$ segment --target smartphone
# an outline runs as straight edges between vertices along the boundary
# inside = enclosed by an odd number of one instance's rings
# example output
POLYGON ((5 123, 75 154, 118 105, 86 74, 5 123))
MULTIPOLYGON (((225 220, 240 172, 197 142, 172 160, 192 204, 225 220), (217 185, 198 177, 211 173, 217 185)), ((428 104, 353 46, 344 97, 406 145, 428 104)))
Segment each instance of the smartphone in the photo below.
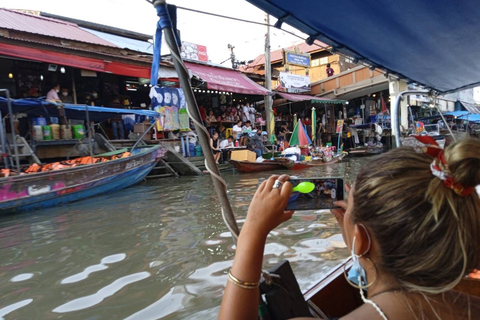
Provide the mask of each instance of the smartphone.
POLYGON ((338 208, 332 203, 336 201, 344 200, 345 191, 344 190, 344 182, 343 178, 303 178, 299 179, 289 179, 294 188, 302 182, 310 182, 315 186, 312 192, 306 193, 302 193, 297 191, 293 191, 287 205, 287 210, 304 210, 327 209, 338 208))

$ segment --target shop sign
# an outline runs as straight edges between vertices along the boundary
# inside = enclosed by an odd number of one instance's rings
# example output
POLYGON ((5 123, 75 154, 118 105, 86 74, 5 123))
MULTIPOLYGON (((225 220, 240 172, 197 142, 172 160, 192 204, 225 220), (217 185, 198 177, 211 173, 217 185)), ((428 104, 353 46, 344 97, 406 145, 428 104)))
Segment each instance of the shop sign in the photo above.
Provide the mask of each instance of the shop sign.
POLYGON ((206 46, 200 45, 195 44, 193 43, 182 41, 181 53, 180 54, 183 59, 186 59, 198 61, 208 62, 208 59, 207 50, 206 46))
POLYGON ((297 53, 290 51, 285 50, 284 52, 284 56, 285 64, 295 65, 297 66, 306 67, 310 67, 310 54, 301 53, 297 53))
POLYGON ((337 122, 336 133, 338 133, 342 132, 343 127, 344 123, 344 122, 343 118, 342 120, 338 120, 337 122))
POLYGON ((280 72, 280 82, 281 88, 291 93, 306 92, 310 91, 311 87, 310 86, 310 76, 304 76, 298 75, 282 72, 280 72))

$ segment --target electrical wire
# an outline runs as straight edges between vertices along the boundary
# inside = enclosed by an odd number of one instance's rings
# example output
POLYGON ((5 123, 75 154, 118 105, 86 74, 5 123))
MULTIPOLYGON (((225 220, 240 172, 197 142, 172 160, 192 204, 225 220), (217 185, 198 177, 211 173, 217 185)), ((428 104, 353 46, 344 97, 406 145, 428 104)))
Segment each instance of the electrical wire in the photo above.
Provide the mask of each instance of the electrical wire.
MULTIPOLYGON (((195 9, 178 6, 175 6, 179 9, 196 13, 198 13, 212 16, 232 20, 247 23, 258 25, 267 26, 277 29, 289 34, 302 40, 306 42, 307 39, 293 32, 275 26, 275 25, 239 18, 218 14, 199 10, 195 9)), ((315 40, 312 45, 314 45, 321 49, 326 50, 333 54, 337 54, 342 57, 357 60, 356 65, 362 65, 371 69, 375 70, 378 68, 367 63, 360 61, 360 59, 355 58, 343 53, 338 51, 330 46, 323 46, 318 43, 315 40)), ((400 79, 400 77, 392 74, 391 77, 400 79)), ((154 0, 144 0, 152 4, 153 4, 154 0)))
MULTIPOLYGON (((258 25, 264 26, 268 26, 273 28, 278 29, 289 34, 298 38, 306 42, 305 38, 290 31, 280 28, 275 27, 274 25, 256 21, 233 17, 204 11, 199 10, 195 9, 178 6, 175 7, 178 9, 212 16, 231 20, 248 23, 258 25)), ((313 44, 322 49, 328 49, 329 47, 322 46, 315 42, 313 44)), ((152 4, 153 4, 153 0, 144 0, 146 1, 152 4)))

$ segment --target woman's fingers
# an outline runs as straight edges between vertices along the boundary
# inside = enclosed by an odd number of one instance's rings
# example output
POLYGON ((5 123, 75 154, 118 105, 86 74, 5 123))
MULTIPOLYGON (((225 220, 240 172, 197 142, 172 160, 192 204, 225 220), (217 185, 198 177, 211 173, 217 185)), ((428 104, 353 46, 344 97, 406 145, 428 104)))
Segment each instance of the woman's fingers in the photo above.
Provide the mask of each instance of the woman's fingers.
POLYGON ((267 180, 264 180, 260 185, 257 190, 258 193, 260 193, 264 190, 266 186, 267 180))
POLYGON ((335 201, 333 204, 338 207, 344 210, 347 210, 348 205, 347 201, 343 200, 338 200, 340 201, 335 201))
POLYGON ((351 185, 348 183, 346 183, 345 186, 345 190, 347 193, 350 192, 351 188, 351 185))
POLYGON ((279 176, 277 175, 273 175, 265 181, 267 181, 267 182, 264 190, 268 192, 272 189, 275 182, 275 180, 277 180, 279 176))

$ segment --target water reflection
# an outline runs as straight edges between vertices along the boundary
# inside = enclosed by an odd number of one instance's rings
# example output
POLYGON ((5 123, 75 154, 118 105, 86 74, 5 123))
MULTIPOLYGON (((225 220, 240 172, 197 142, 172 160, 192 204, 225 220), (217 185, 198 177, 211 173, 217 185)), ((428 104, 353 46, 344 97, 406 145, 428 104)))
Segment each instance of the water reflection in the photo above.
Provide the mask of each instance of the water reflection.
MULTIPOLYGON (((0 317, 7 319, 54 319, 66 315, 71 319, 182 319, 186 318, 205 319, 215 318, 226 281, 226 274, 232 263, 234 248, 231 237, 222 219, 217 198, 208 176, 152 181, 118 192, 56 208, 0 218, 0 317)), ((284 259, 289 259, 302 289, 306 289, 347 256, 335 219, 330 213, 318 210, 297 212, 291 220, 269 234, 263 266, 267 269, 284 259)), ((228 194, 240 225, 244 222, 249 203, 260 180, 268 177, 271 173, 261 173, 246 175, 227 173, 225 177, 229 187, 228 194)), ((351 181, 359 168, 359 162, 347 162, 329 167, 319 167, 296 173, 299 177, 344 176, 351 181)))

